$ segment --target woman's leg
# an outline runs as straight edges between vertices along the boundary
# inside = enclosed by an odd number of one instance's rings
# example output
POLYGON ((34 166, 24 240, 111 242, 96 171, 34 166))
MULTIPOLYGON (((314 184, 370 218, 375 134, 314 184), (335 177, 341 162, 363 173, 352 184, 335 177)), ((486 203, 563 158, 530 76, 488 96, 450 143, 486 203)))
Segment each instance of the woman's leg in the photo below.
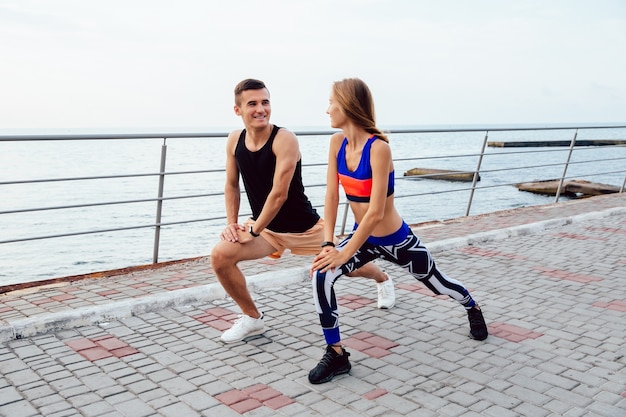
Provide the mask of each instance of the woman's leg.
MULTIPOLYGON (((324 355, 318 364, 309 372, 308 379, 313 384, 319 384, 330 381, 337 375, 347 373, 352 369, 348 358, 350 355, 340 343, 341 339, 339 327, 337 302, 334 291, 334 284, 339 276, 350 273, 379 256, 376 252, 362 251, 362 247, 349 261, 340 268, 325 273, 315 272, 312 279, 313 293, 316 307, 320 320, 327 345, 324 355)), ((338 248, 342 247, 341 243, 338 248)))
POLYGON ((379 247, 379 250, 384 258, 397 264, 405 268, 417 279, 423 283, 433 292, 438 295, 447 295, 457 301, 468 310, 472 308, 476 304, 466 287, 460 282, 449 277, 439 270, 430 253, 427 248, 423 245, 418 237, 411 233, 408 235, 406 240, 396 245, 379 247))
MULTIPOLYGON (((338 313, 338 308, 334 288, 334 284, 340 276, 352 272, 380 256, 373 246, 366 244, 345 264, 341 267, 324 273, 317 271, 313 274, 312 281, 313 294, 316 310, 318 314, 326 342, 330 345, 338 343, 341 339, 339 330, 338 313)), ((348 237, 336 246, 339 251, 346 244, 350 237, 348 237)))
POLYGON ((335 344, 339 342, 340 338, 338 320, 338 308, 334 288, 334 283, 342 273, 341 269, 337 269, 323 273, 315 271, 312 280, 313 294, 316 310, 318 314, 326 342, 329 345, 335 344))
POLYGON ((470 326, 470 337, 479 340, 485 340, 488 336, 488 329, 479 306, 472 297, 466 287, 460 282, 449 277, 439 270, 427 249, 421 243, 418 237, 411 232, 405 241, 395 245, 378 247, 382 257, 408 269, 415 278, 422 282, 437 295, 447 295, 455 300, 466 309, 470 326))

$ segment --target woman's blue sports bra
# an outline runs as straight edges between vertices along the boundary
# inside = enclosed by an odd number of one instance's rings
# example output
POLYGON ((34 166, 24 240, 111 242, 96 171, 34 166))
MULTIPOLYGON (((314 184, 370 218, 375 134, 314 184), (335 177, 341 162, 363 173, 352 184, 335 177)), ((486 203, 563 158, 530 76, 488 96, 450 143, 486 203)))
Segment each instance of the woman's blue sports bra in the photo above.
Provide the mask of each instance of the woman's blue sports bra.
MULTIPOLYGON (((344 189, 348 200, 358 202, 370 202, 372 186, 372 173, 370 161, 370 152, 371 146, 374 140, 379 138, 374 135, 368 139, 363 149, 359 165, 355 171, 350 171, 347 166, 346 159, 346 154, 347 138, 344 139, 337 156, 338 170, 338 178, 344 189)), ((394 171, 389 172, 388 183, 387 196, 394 194, 394 171)))

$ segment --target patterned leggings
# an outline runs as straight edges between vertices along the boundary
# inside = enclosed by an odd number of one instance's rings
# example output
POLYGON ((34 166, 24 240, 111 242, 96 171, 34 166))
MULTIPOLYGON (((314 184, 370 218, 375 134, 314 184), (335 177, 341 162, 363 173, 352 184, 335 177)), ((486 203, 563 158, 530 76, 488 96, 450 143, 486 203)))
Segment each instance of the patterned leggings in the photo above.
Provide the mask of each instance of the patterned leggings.
MULTIPOLYGON (((338 306, 333 286, 336 281, 341 275, 349 273, 361 267, 374 259, 381 258, 394 263, 406 269, 417 279, 437 295, 448 295, 469 310, 475 305, 475 301, 461 282, 448 277, 438 269, 428 249, 422 245, 418 237, 409 231, 405 240, 397 244, 391 245, 375 245, 366 241, 353 257, 345 264, 339 268, 323 273, 316 271, 313 276, 312 282, 314 299, 316 308, 327 344, 334 344, 340 341, 338 306)), ((348 242, 351 237, 350 235, 336 247, 340 250, 348 242)))

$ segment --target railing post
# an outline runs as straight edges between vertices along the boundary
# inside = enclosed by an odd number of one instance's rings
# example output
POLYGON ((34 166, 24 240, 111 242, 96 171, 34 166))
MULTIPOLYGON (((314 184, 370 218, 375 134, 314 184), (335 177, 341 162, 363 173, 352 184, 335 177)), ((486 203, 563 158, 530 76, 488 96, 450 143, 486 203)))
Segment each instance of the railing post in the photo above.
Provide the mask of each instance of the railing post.
POLYGON ((160 243, 161 220, 163 200, 163 195, 165 175, 166 155, 167 148, 166 141, 165 137, 163 143, 161 150, 161 154, 159 176, 158 196, 157 203, 156 215, 155 228, 154 245, 153 252, 153 264, 158 262, 159 247, 160 243))
POLYGON ((576 142, 578 130, 577 128, 570 144, 568 155, 565 164, 563 173, 560 179, 559 184, 556 191, 555 201, 553 202, 557 203, 559 199, 561 191, 568 168, 571 157, 576 142))
POLYGON ((349 204, 347 201, 344 206, 344 211, 342 219, 341 231, 340 235, 344 235, 345 234, 345 230, 347 219, 348 212, 349 208, 349 204))
POLYGON ((624 180, 621 187, 619 192, 622 193, 625 191, 626 183, 626 174, 624 177, 624 180))
POLYGON ((465 216, 469 216, 470 211, 474 193, 479 174, 484 154, 488 140, 488 131, 486 131, 484 140, 483 142, 476 169, 474 172, 473 179, 467 206, 465 216))

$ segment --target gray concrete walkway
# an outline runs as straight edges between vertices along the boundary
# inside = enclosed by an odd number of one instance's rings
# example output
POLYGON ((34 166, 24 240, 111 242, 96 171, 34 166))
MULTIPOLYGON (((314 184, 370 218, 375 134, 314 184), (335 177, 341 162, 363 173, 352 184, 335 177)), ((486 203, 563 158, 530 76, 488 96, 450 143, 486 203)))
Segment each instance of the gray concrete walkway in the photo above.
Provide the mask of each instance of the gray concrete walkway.
POLYGON ((324 345, 305 270, 310 258, 288 255, 278 260, 267 259, 243 264, 259 305, 266 314, 267 333, 245 342, 224 346, 218 336, 236 317, 237 309, 216 283, 207 257, 167 265, 116 271, 0 293, 0 416, 308 416, 336 414, 342 416, 626 416, 626 195, 610 195, 546 206, 527 208, 414 226, 435 257, 443 272, 464 282, 482 306, 491 334, 484 343, 469 339, 466 312, 452 300, 434 296, 399 267, 381 262, 396 282, 397 305, 391 310, 377 310, 375 284, 365 279, 342 278, 336 285, 341 315, 341 327, 353 367, 352 372, 320 386, 309 385, 306 375, 322 356, 324 345))

